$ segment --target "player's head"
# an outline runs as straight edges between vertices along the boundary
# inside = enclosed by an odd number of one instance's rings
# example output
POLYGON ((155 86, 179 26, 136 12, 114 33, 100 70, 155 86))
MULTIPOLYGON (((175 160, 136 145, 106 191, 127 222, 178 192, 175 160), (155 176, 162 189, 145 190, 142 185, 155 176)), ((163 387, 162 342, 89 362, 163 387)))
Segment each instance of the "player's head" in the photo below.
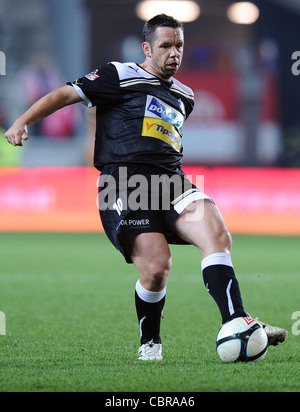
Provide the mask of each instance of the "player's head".
POLYGON ((175 29, 181 29, 183 34, 184 32, 184 28, 183 24, 174 18, 165 14, 161 14, 152 18, 152 19, 145 23, 143 31, 144 41, 145 42, 147 42, 152 46, 157 34, 157 29, 160 27, 167 27, 175 29))
POLYGON ((169 81, 177 72, 181 65, 183 55, 184 37, 184 32, 183 25, 178 21, 172 17, 162 14, 156 16, 147 22, 144 27, 144 38, 143 49, 146 56, 146 66, 148 70, 157 76, 169 81))

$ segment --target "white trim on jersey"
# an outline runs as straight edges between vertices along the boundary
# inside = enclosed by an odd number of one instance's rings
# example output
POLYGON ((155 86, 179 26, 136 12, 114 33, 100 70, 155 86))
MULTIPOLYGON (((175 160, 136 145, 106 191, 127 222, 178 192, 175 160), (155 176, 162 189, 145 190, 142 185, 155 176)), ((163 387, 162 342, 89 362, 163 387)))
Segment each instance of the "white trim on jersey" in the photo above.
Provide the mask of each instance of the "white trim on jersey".
POLYGON ((194 100, 194 94, 192 90, 188 87, 182 84, 182 83, 175 79, 173 79, 173 83, 170 89, 174 92, 177 93, 178 93, 189 99, 194 100))
POLYGON ((198 200, 210 200, 211 202, 211 198, 204 193, 200 191, 197 189, 191 189, 186 192, 173 201, 172 204, 174 207, 175 211, 179 214, 180 214, 192 203, 198 200))
MULTIPOLYGON (((118 73, 119 78, 120 82, 120 87, 126 87, 137 84, 146 83, 150 83, 150 84, 159 86, 162 84, 157 77, 143 69, 142 67, 137 64, 132 62, 126 63, 122 63, 113 61, 115 62, 111 62, 115 67, 118 73)), ((177 80, 173 78, 173 83, 170 90, 194 101, 194 94, 192 90, 177 80)))
POLYGON ((94 107, 93 106, 91 102, 86 96, 83 92, 81 88, 75 84, 73 83, 72 85, 78 94, 83 100, 83 102, 86 106, 90 108, 90 107, 94 107))
POLYGON ((123 63, 122 63, 114 61, 110 63, 112 64, 116 67, 119 77, 121 83, 127 80, 136 79, 142 79, 153 80, 158 81, 158 78, 145 70, 140 66, 133 62, 123 63))

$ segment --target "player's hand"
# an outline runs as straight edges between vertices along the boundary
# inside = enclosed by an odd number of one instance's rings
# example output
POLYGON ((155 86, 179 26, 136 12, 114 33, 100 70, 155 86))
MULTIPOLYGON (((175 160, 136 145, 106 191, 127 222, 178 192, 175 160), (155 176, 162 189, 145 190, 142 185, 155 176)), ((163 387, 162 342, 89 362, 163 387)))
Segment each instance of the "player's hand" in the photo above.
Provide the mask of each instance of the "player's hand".
POLYGON ((14 146, 23 146, 23 145, 22 141, 25 141, 29 139, 27 126, 23 124, 19 124, 15 123, 5 134, 5 136, 8 142, 14 146))

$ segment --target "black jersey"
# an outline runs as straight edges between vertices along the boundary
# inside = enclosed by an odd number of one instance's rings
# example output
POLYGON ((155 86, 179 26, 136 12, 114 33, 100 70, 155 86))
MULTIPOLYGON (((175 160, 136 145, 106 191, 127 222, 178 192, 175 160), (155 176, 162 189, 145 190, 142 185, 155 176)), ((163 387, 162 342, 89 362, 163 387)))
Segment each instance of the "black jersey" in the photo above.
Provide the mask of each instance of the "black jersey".
POLYGON ((97 169, 101 170, 107 164, 120 164, 128 163, 151 164, 170 171, 176 171, 182 167, 182 133, 183 123, 193 110, 194 102, 194 96, 192 90, 175 79, 171 82, 167 82, 151 74, 135 63, 124 63, 112 62, 76 81, 72 84, 83 99, 85 104, 90 107, 96 106, 96 136, 94 162, 97 169))

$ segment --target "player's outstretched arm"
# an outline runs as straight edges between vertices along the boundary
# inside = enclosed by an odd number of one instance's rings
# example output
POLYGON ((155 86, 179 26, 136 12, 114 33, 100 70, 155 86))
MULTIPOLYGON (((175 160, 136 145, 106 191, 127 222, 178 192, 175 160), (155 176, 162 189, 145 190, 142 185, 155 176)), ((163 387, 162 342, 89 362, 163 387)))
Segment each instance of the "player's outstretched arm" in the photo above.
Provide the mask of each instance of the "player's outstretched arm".
POLYGON ((28 137, 27 127, 48 116, 60 109, 66 106, 83 101, 72 86, 66 85, 50 93, 43 97, 30 107, 24 114, 20 116, 5 134, 6 140, 14 146, 23 146, 22 140, 28 140, 29 136, 28 137))

